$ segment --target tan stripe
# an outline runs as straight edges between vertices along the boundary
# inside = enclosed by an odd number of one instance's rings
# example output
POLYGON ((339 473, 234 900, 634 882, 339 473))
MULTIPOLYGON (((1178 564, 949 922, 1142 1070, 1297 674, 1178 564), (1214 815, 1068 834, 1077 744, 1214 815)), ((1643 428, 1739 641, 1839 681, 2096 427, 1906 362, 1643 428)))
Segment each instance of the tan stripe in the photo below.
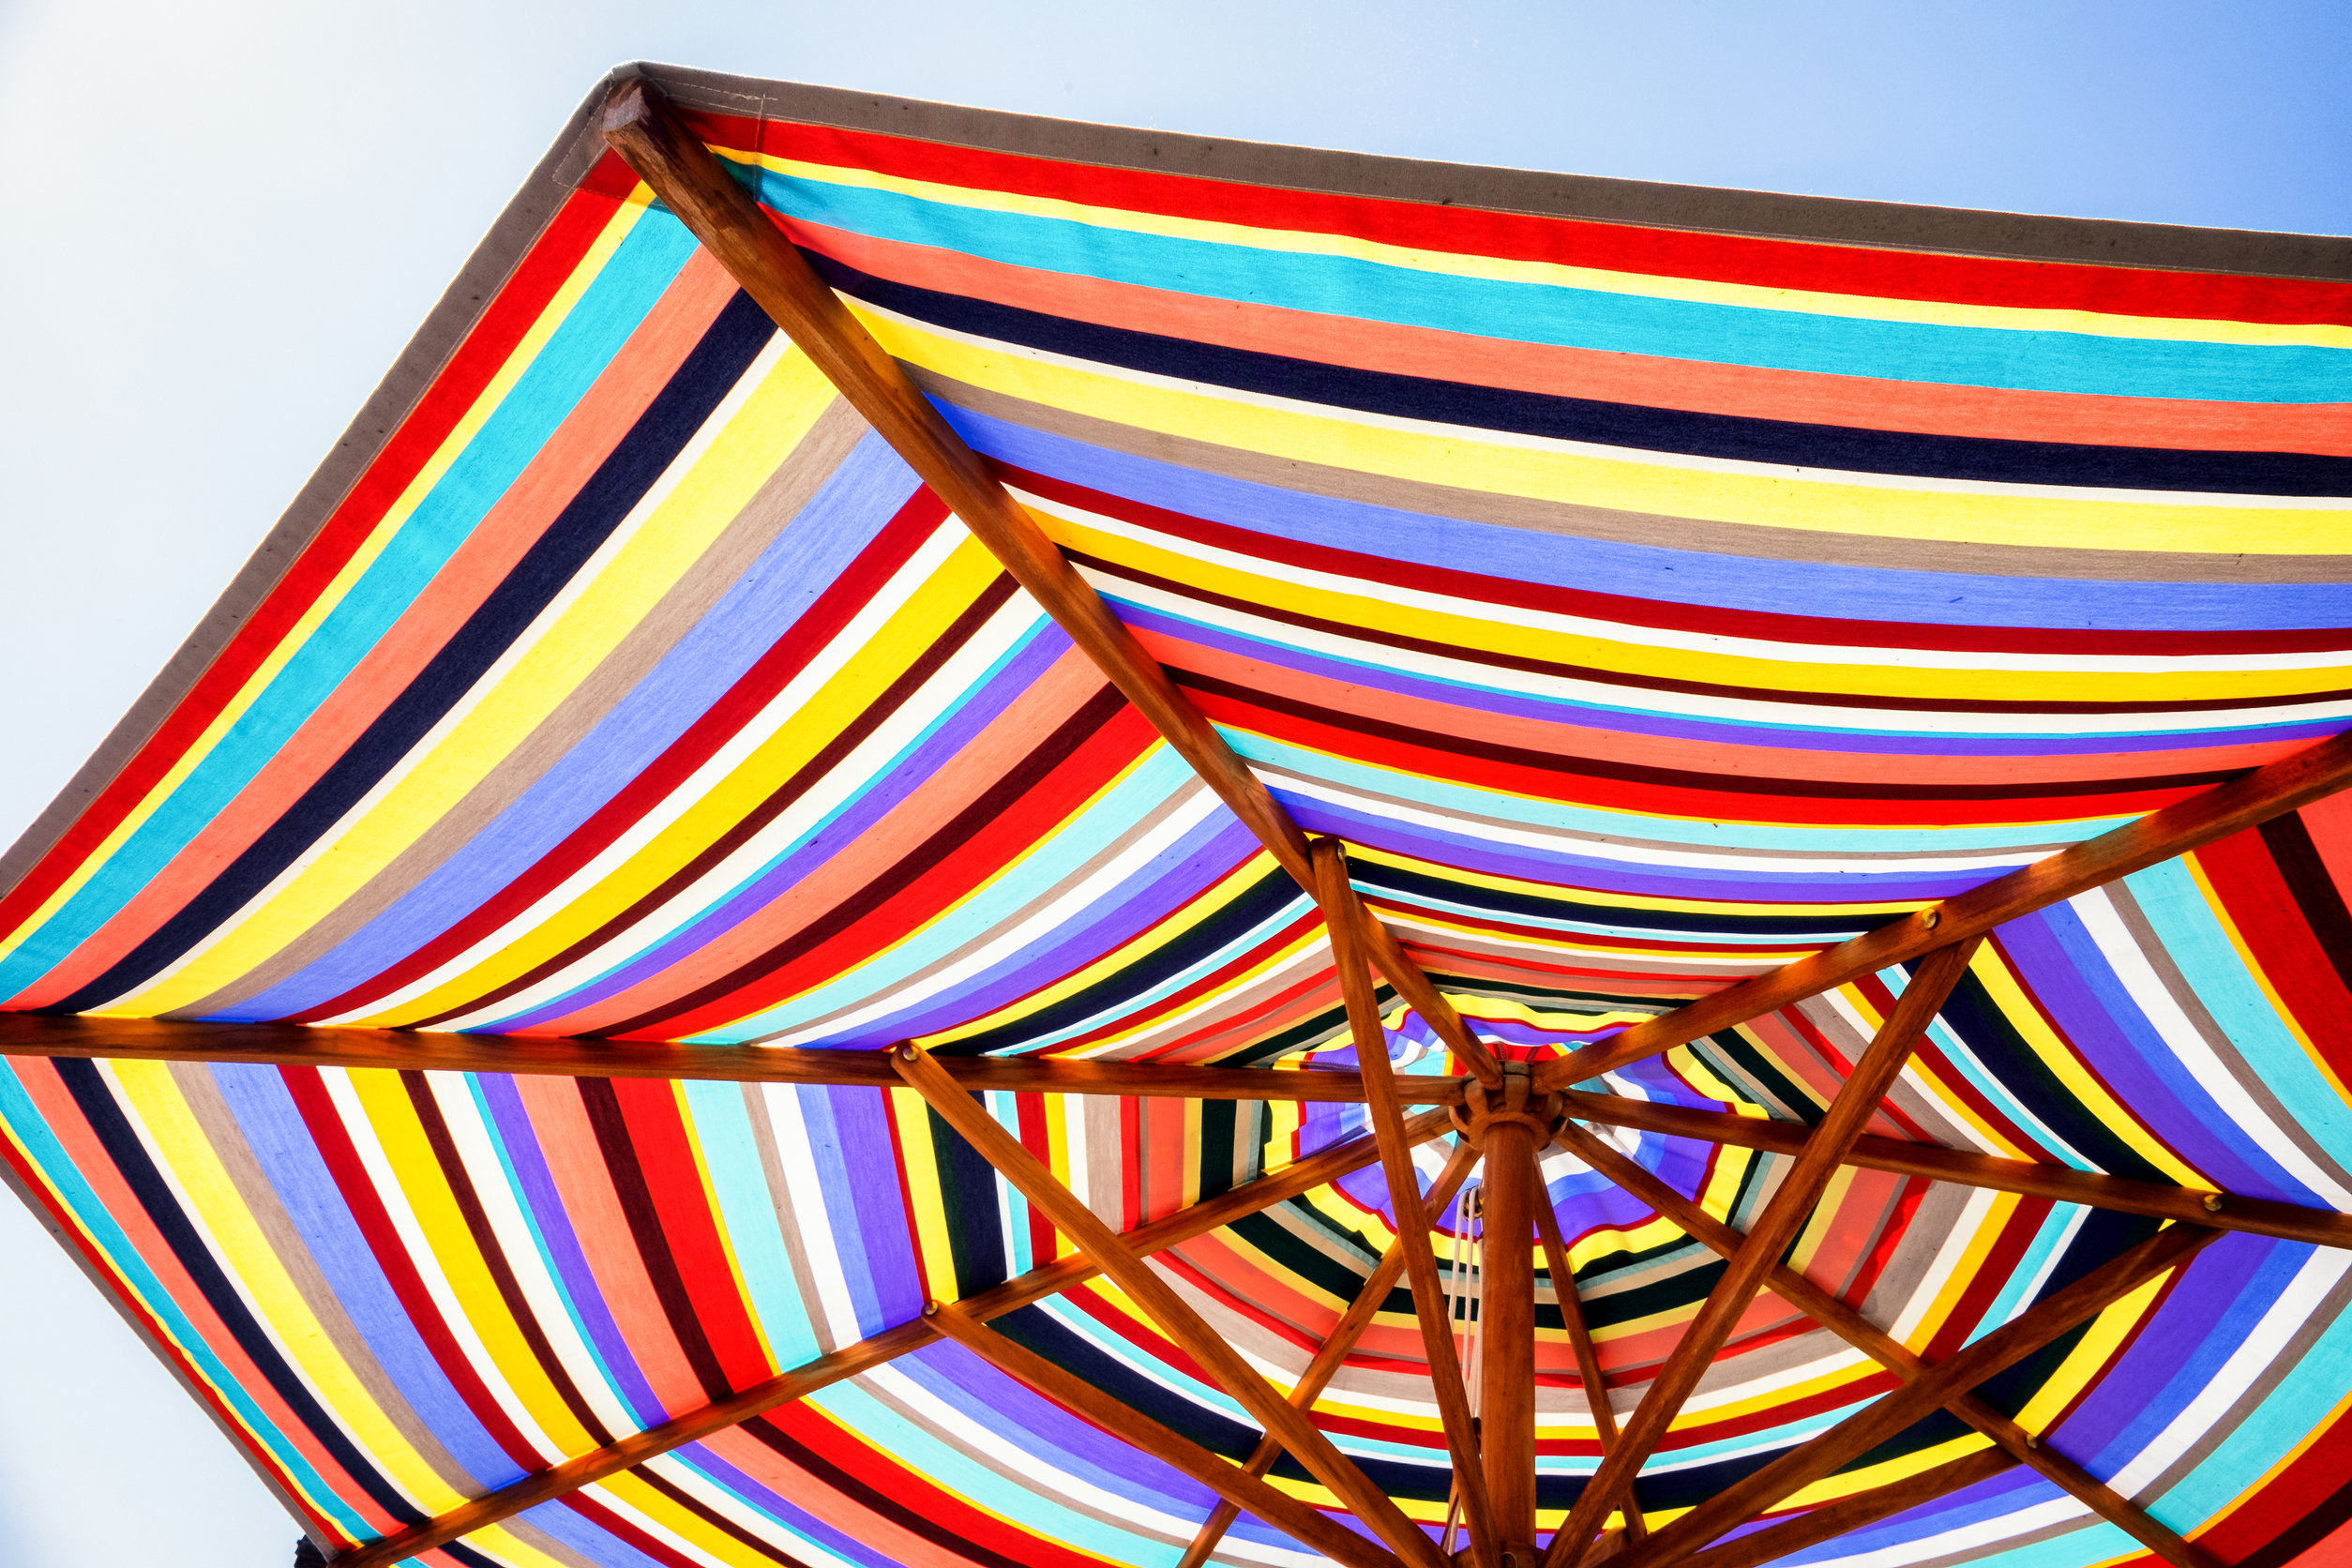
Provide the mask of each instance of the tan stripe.
POLYGON ((796 1094, 794 1086, 746 1083, 743 1093, 759 1155, 802 1310, 822 1354, 838 1349, 822 1305, 791 1191, 781 1168, 780 1154, 768 1101, 768 1094, 796 1094))
POLYGON ((868 427, 837 397, 796 447, 709 549, 563 702, 458 803, 397 858, 337 906, 329 915, 236 981, 164 1017, 194 1018, 239 1005, 316 962, 417 886, 507 809, 613 710, 710 611, 829 478, 868 427))
MULTIPOLYGON (((427 1423, 408 1403, 350 1319, 247 1142, 241 1125, 220 1092, 210 1064, 176 1062, 167 1068, 217 1158, 276 1258, 337 1354, 383 1414, 437 1477, 461 1496, 475 1496, 488 1488, 484 1479, 471 1475, 440 1442, 427 1423)), ((500 1380, 493 1369, 485 1375, 491 1383, 500 1380)))
MULTIPOLYGON (((889 981, 821 1015, 746 1042, 753 1045, 787 1033, 798 1035, 868 1006, 884 991, 913 990, 1032 918, 1136 844, 1207 786, 1193 775, 1118 837, 1018 908, 955 948, 902 978, 889 981)), ((1048 839, 1024 852, 1023 858, 1053 855, 1054 840, 1048 839)))
POLYGON ((2341 583, 2352 580, 2352 554, 2289 556, 2028 547, 1847 535, 1665 516, 1520 497, 1393 478, 1243 450, 1096 418, 964 384, 909 364, 905 368, 927 392, 990 417, 1102 448, 1263 487, 1369 505, 1575 538, 1709 554, 1910 572, 1939 572, 2032 579, 2224 583, 2341 583))

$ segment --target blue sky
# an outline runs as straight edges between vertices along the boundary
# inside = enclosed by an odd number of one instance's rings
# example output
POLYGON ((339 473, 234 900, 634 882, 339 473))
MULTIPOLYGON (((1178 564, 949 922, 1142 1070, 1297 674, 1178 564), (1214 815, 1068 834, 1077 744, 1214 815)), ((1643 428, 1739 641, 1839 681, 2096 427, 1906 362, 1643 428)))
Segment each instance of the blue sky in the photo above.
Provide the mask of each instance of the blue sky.
MULTIPOLYGON (((171 654, 331 444, 579 98, 611 63, 640 57, 1070 117, 1398 155, 1822 194, 2232 227, 2352 233, 2352 7, 1988 0, 1949 5, 1648 0, 1641 5, 1217 4, 635 4, 417 0, 391 6, 81 4, 0 0, 0 145, 14 194, 0 284, 0 576, 13 590, 0 626, 0 841, 28 823, 171 654)), ((235 1455, 13 1200, 0 1198, 0 1568, 244 1567, 285 1562, 295 1530, 235 1455)))

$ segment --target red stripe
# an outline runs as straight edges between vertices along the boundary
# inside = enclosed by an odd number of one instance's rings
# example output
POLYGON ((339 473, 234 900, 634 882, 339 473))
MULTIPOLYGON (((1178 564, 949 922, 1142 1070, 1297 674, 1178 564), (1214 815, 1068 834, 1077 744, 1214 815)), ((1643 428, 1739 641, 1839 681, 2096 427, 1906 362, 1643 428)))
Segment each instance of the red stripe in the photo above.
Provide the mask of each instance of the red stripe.
POLYGON ((686 1124, 677 1085, 669 1080, 614 1079, 611 1084, 658 1219, 662 1240, 692 1303, 694 1314, 731 1387, 746 1389, 775 1376, 776 1370, 763 1348, 727 1251, 686 1124))
POLYGON ((1845 649, 1911 649, 1969 653, 1989 652, 2115 656, 2164 656, 2335 652, 2352 646, 2352 629, 2343 627, 2213 630, 1982 626, 1823 617, 1680 603, 1547 584, 1445 567, 1429 562, 1348 550, 1205 520, 991 460, 1007 482, 1044 498, 1279 566, 1334 575, 1355 582, 1455 596, 1474 607, 1506 607, 1627 626, 1845 649))
POLYGON ((1193 701, 1213 723, 1389 770, 1410 778, 1440 779, 1530 798, 1698 821, 1825 825, 1949 825, 1955 821, 1978 823, 2067 822, 2152 812, 2209 787, 2199 781, 2046 797, 1878 800, 1862 793, 1832 796, 1756 794, 1697 779, 1684 785, 1651 780, 1625 781, 1574 773, 1572 759, 1556 771, 1380 736, 1330 722, 1273 711, 1229 696, 1192 688, 1193 701))
POLYGON ((613 203, 601 195, 576 191, 548 226, 418 403, 314 537, 163 722, 53 845, 0 902, 0 931, 19 923, 68 878, 181 759, 313 604, 475 401, 611 219, 613 203))
POLYGON ((1930 1363, 1945 1360, 1964 1348, 1976 1327, 2016 1272, 2021 1259, 2039 1234, 2053 1208, 2053 1199, 2021 1197, 1944 1321, 1938 1326, 1929 1345, 1921 1353, 1930 1363))
POLYGON ((1786 289, 1979 305, 2281 324, 2352 322, 2352 283, 1962 255, 1796 239, 1768 238, 1494 211, 1427 202, 1284 189, 1209 178, 1069 162, 822 126, 698 113, 688 117, 707 141, 723 147, 957 187, 1270 230, 1348 235, 1409 249, 1786 289))
POLYGON ((860 964, 902 941, 985 882, 998 871, 1033 851, 1157 737, 1133 707, 1124 706, 1020 800, 867 915, 776 971, 687 1013, 661 1018, 651 1033, 628 1032, 614 1038, 678 1039, 720 1027, 767 1010, 825 980, 851 972, 860 964))
POLYGON ((384 1276, 435 1362, 472 1413, 512 1461, 528 1474, 545 1468, 562 1455, 541 1455, 512 1424, 454 1337, 420 1275, 324 1085, 320 1069, 286 1066, 279 1071, 350 1216, 366 1240, 384 1276))
POLYGON ((2247 947, 2262 979, 2274 990, 2291 1019, 2340 1082, 2352 1082, 2352 996, 2309 919, 2283 877, 2258 829, 2248 828, 2198 850, 2194 856, 2247 947))
POLYGON ((946 508, 926 489, 918 489, 888 524, 776 642, 666 749, 585 822, 505 886, 406 957, 344 992, 287 1019, 306 1023, 358 1008, 433 972, 518 916, 600 853, 666 799, 748 723, 840 632, 946 516, 946 508))

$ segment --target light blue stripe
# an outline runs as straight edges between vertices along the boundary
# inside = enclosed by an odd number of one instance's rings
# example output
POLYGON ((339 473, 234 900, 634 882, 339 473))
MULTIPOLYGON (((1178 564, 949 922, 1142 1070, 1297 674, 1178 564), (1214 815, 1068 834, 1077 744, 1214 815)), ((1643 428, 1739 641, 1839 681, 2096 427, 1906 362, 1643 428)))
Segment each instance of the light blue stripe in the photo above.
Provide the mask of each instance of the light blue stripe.
POLYGON ((369 1539, 372 1529, 320 1475, 218 1356, 151 1269, 58 1140, 19 1078, 13 1063, 0 1064, 0 1118, 33 1164, 53 1187, 123 1284, 279 1465, 284 1468, 306 1500, 322 1509, 353 1539, 369 1539))
POLYGON ((778 1224, 776 1199, 767 1184, 742 1084, 689 1079, 681 1084, 697 1140, 716 1198, 726 1240, 739 1270, 757 1320, 778 1367, 791 1367, 814 1359, 821 1351, 807 1304, 803 1303, 778 1224))
MULTIPOLYGON (((2206 895, 2182 860, 2175 858, 2132 875, 2125 883, 2207 1012, 2227 1037, 2224 1053, 2233 1048, 2291 1115, 2295 1124, 2341 1168, 2352 1161, 2352 1111, 2336 1087, 2314 1066, 2304 1048, 2285 1025, 2270 997, 2249 971, 2244 957, 2221 925, 2206 895)), ((2330 1201, 2314 1194, 2311 1200, 2331 1208, 2330 1201)))
MULTIPOLYGON (((1918 828, 1877 828, 1855 825, 1808 827, 1680 818, 1585 807, 1365 765, 1336 756, 1301 748, 1233 727, 1220 731, 1243 758, 1337 785, 1394 796, 1441 812, 1494 818, 1544 829, 1643 839, 1667 849, 1832 852, 1859 858, 1885 854, 1952 856, 2032 847, 2092 837, 2135 818, 2121 817, 2045 823, 1995 823, 1918 828)), ((1816 869, 1800 864, 1709 870, 1711 875, 1768 878, 1816 869)), ((1907 867, 1869 867, 1872 871, 1907 872, 1907 867)), ((1594 845, 1582 852, 1606 856, 1606 847, 1594 845)), ((1552 853, 1540 847, 1521 852, 1552 853)))
POLYGON ((686 229, 666 217, 651 216, 638 223, 515 385, 373 562, 230 730, 158 808, 30 938, 0 964, 0 997, 13 993, 46 972, 120 909, 243 790, 404 613, 535 457, 661 296, 697 245, 686 229))
POLYGON ((1109 792, 1035 850, 1021 857, 954 910, 903 942, 782 1006, 727 1027, 724 1031, 696 1036, 693 1043, 732 1043, 779 1033, 808 1019, 881 996, 919 971, 980 937, 1065 879, 1071 867, 1082 864, 1108 847, 1194 777, 1191 768, 1172 748, 1158 746, 1109 792))
POLYGON ((1003 264, 1230 301, 1563 347, 1846 376, 2084 394, 2267 402, 2352 401, 2352 354, 2329 348, 2256 345, 1873 320, 1443 274, 1349 257, 1310 254, 1146 234, 1071 220, 933 202, 903 193, 837 185, 761 170, 755 186, 761 204, 797 219, 897 242, 946 249, 1003 264))

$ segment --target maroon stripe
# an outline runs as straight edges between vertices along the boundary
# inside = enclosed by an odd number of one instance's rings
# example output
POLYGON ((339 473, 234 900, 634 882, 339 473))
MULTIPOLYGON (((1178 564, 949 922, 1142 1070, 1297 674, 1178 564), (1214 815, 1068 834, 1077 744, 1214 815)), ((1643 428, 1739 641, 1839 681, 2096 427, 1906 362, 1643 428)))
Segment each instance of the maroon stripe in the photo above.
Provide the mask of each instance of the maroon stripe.
POLYGON ((847 929, 914 882, 1048 777, 1125 705, 1125 698, 1114 687, 1105 686, 1028 752, 1021 761, 946 823, 892 864, 887 870, 784 942, 724 975, 658 1007, 584 1034, 584 1038, 606 1039, 657 1027, 662 1022, 720 1000, 771 973, 847 929))
POLYGON ((1262 710, 1426 750, 1523 767, 1567 777, 1588 777, 1702 792, 1718 799, 1726 795, 1868 800, 1938 801, 1950 800, 2061 801, 2204 788, 2239 776, 2243 770, 2221 770, 2135 778, 2028 784, 1907 784, 1880 781, 1827 781, 1707 774, 1531 750, 1485 740, 1475 742, 1246 688, 1208 675, 1172 671, 1178 685, 1262 710))
POLYGON ((308 1022, 357 1008, 430 972, 529 908, 626 833, 721 748, 809 663, 873 596, 946 516, 945 506, 927 489, 918 489, 850 566, 735 683, 657 757, 589 818, 519 876, 410 955, 334 998, 285 1018, 284 1021, 308 1022))
POLYGON ((278 1069, 345 1207, 366 1239, 384 1279, 449 1382, 494 1441, 525 1473, 535 1472, 562 1455, 542 1455, 526 1440, 493 1396, 472 1361, 464 1354, 421 1277, 324 1087, 320 1068, 285 1066, 278 1069))
MULTIPOLYGON (((1068 558, 1102 575, 1147 586, 1197 602, 1355 641, 1493 668, 1645 690, 1821 706, 1825 699, 1818 691, 1700 682, 1636 671, 1563 663, 1437 641, 1365 625, 1331 620, 1227 595, 1071 550, 1068 558)), ((1838 692, 1826 699, 1840 708, 1900 711, 2061 714, 2171 713, 2299 705, 2352 700, 2352 686, 2323 691, 2275 696, 2150 701, 2073 701, 1888 696, 1838 692)))
POLYGON ((575 1079, 633 1238, 662 1311, 711 1403, 717 1403, 734 1392, 695 1311, 693 1301, 668 1244, 611 1080, 601 1078, 575 1079))
POLYGON ((487 1266, 502 1300, 534 1356, 571 1414, 599 1447, 611 1444, 614 1438, 581 1395, 552 1347, 514 1274, 459 1153, 444 1116, 422 1071, 402 1070, 400 1076, 472 1238, 487 1266))
POLYGON ((2286 886, 2310 927, 2313 935, 2348 990, 2352 990, 2352 914, 2316 848, 2299 813, 2290 813, 2261 824, 2259 833, 2286 886))
POLYGON ((1011 577, 1000 574, 909 668, 829 743, 737 823, 661 882, 590 933, 532 969, 481 995, 402 1026, 427 1030, 447 1019, 495 1003, 530 988, 614 939, 660 908, 753 837, 873 733, 956 654, 1017 591, 1011 577))
POLYGON ((1819 617, 1685 604, 1531 582, 1313 544, 1174 512, 990 460, 1008 481, 1040 495, 1261 561, 1396 587, 1445 593, 1478 603, 1603 620, 1629 626, 1824 646, 1977 652, 2163 656, 2337 652, 2352 646, 2352 629, 2342 627, 2204 631, 1979 626, 1819 617))

